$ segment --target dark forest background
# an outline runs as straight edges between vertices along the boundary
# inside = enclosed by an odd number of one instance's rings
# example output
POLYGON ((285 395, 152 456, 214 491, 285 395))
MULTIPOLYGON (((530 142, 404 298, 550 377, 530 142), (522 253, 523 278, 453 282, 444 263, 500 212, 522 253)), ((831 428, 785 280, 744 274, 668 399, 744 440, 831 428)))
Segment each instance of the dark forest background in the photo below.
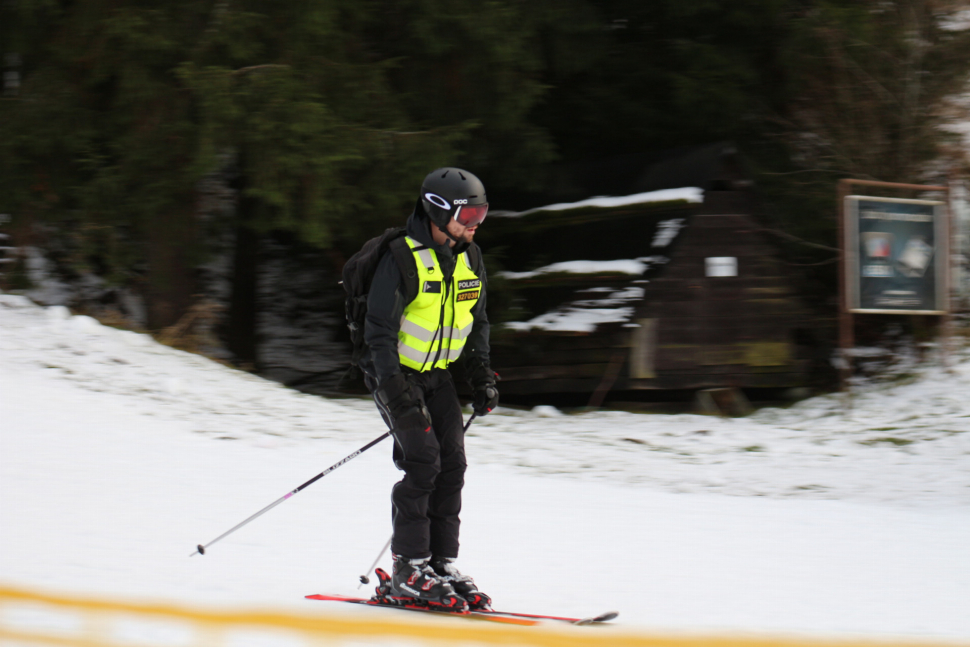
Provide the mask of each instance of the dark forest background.
MULTIPOLYGON (((835 292, 835 181, 844 177, 915 183, 940 182, 968 171, 967 151, 943 125, 968 118, 956 97, 967 93, 970 70, 970 20, 964 0, 733 0, 599 0, 342 0, 277 2, 270 0, 7 0, 0 4, 0 51, 4 56, 4 83, 0 111, 0 209, 14 248, 40 248, 62 280, 79 284, 93 277, 116 294, 135 295, 144 306, 140 324, 151 331, 172 330, 206 295, 204 266, 219 254, 227 260, 225 306, 219 332, 236 363, 253 364, 257 358, 261 244, 300 250, 335 273, 362 242, 410 213, 423 175, 442 164, 466 167, 485 180, 493 209, 516 209, 542 196, 565 164, 715 142, 734 142, 764 207, 764 226, 775 232, 789 262, 801 266, 820 304, 835 292)), ((30 287, 25 257, 15 257, 2 276, 4 290, 30 287)), ((125 314, 123 298, 107 304, 103 289, 99 300, 125 314)))

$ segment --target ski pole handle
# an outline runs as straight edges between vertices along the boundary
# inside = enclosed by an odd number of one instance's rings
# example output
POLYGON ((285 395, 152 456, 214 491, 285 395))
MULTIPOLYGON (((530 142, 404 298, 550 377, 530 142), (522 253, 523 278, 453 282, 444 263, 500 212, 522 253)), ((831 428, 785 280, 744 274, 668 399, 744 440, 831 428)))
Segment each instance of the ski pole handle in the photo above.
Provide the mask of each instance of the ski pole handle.
POLYGON ((301 491, 318 480, 380 442, 389 436, 391 432, 385 432, 384 434, 349 455, 306 482, 227 531, 205 545, 199 544, 190 557, 196 554, 205 555, 205 550, 212 545, 241 528, 278 505, 301 491))

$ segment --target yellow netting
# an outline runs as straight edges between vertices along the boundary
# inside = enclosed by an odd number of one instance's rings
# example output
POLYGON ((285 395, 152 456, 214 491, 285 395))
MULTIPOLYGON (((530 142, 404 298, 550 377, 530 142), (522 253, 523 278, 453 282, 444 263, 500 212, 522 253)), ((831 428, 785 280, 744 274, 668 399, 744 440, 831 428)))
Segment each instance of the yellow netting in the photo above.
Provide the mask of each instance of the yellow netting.
POLYGON ((528 627, 473 621, 461 618, 423 617, 415 613, 397 620, 388 616, 396 612, 376 610, 371 614, 341 614, 326 612, 303 615, 248 610, 226 611, 191 609, 174 605, 129 603, 70 597, 0 586, 0 646, 115 647, 298 647, 324 645, 341 647, 451 645, 504 645, 554 647, 905 647, 930 646, 928 642, 817 641, 778 638, 666 637, 637 634, 625 628, 604 626, 582 627, 548 625, 528 627))

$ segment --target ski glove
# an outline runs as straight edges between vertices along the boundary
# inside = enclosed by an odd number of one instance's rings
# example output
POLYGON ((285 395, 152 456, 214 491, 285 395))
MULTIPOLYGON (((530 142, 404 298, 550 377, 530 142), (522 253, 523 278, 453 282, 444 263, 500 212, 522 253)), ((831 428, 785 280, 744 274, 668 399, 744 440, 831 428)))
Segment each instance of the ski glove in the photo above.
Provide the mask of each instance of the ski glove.
POLYGON ((431 428, 430 415, 422 401, 415 394, 410 383, 402 372, 390 377, 380 385, 376 392, 377 397, 391 417, 394 426, 392 431, 403 430, 419 430, 425 432, 429 432, 431 428))
POLYGON ((493 384, 475 391, 473 409, 477 416, 482 417, 486 415, 490 412, 498 405, 499 399, 499 393, 493 382, 493 384))
POLYGON ((480 360, 476 359, 468 362, 466 369, 469 383, 473 391, 473 409, 477 416, 481 417, 486 415, 498 405, 499 393, 496 384, 497 374, 493 372, 489 366, 480 360))

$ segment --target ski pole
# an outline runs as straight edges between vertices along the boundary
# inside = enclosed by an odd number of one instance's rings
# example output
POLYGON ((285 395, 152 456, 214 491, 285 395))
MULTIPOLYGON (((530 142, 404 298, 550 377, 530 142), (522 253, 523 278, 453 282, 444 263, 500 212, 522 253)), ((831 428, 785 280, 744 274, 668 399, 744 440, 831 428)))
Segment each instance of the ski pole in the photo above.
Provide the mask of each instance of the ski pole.
POLYGON ((393 538, 393 534, 391 535, 383 547, 366 573, 360 576, 360 583, 357 588, 359 590, 361 586, 370 582, 369 577, 370 573, 374 571, 375 567, 389 547, 393 538))
POLYGON ((382 441, 390 435, 390 430, 349 455, 279 499, 235 526, 215 539, 204 545, 199 544, 194 552, 189 556, 191 557, 197 554, 204 555, 207 548, 239 529, 270 510, 336 469, 342 465, 355 458, 362 453, 382 441))
MULTIPOLYGON (((365 574, 360 576, 360 583, 357 588, 360 589, 361 586, 370 582, 369 577, 370 573, 373 572, 377 564, 383 555, 387 550, 389 548, 393 538, 393 533, 386 543, 378 554, 374 561, 365 574)), ((468 422, 463 428, 463 432, 466 432, 472 423, 477 414, 473 413, 468 422)))

